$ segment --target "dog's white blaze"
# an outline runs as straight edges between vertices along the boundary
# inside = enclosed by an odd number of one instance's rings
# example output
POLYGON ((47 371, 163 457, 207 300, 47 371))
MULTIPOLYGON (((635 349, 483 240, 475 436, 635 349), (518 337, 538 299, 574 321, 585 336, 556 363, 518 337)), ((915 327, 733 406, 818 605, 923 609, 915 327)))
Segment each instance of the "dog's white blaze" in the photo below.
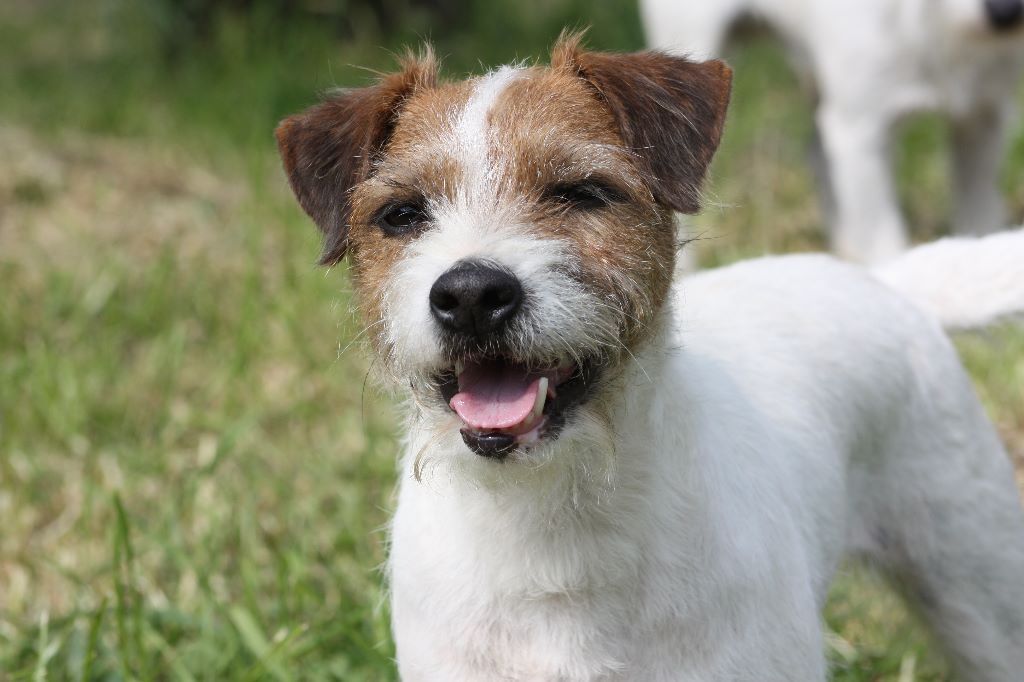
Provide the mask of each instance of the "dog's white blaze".
POLYGON ((496 101, 509 84, 519 77, 522 68, 514 66, 505 66, 477 79, 473 92, 459 116, 453 131, 453 146, 462 164, 466 180, 463 189, 468 191, 467 199, 479 201, 492 186, 498 170, 494 165, 489 150, 494 139, 487 121, 496 101))

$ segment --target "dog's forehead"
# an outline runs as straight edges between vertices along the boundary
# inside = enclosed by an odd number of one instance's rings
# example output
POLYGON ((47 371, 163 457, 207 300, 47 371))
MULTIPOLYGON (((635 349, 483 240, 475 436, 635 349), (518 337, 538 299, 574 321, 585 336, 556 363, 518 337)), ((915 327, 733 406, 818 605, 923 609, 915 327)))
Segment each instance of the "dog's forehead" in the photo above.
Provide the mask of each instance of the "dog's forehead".
POLYGON ((557 180, 569 175, 587 175, 598 165, 608 164, 612 150, 621 149, 621 141, 611 114, 588 83, 566 71, 547 68, 504 67, 483 76, 418 92, 405 103, 395 127, 384 166, 404 174, 445 175, 453 182, 478 183, 513 177, 528 181, 557 180))

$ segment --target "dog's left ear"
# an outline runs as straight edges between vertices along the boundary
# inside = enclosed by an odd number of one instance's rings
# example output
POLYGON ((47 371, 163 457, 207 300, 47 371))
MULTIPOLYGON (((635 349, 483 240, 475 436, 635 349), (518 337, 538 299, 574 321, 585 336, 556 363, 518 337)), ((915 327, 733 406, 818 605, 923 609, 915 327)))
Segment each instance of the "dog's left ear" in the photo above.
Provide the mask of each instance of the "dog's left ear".
POLYGON ((569 69, 590 83, 612 112, 626 146, 630 148, 657 201, 679 212, 694 213, 700 209, 700 187, 711 159, 719 144, 731 91, 732 73, 730 67, 721 61, 694 62, 684 58, 660 52, 621 54, 583 51, 578 35, 562 35, 552 52, 552 67, 569 69))

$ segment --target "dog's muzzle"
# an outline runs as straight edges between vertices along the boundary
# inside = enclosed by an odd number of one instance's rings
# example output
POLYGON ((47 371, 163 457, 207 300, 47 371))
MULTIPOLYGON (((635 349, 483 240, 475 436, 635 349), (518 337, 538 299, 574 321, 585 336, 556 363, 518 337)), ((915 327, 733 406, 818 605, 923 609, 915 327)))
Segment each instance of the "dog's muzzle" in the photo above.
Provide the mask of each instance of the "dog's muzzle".
POLYGON ((458 262, 436 279, 429 293, 430 309, 453 365, 436 378, 442 399, 459 417, 463 423, 462 436, 467 446, 478 455, 500 459, 520 448, 527 448, 555 435, 564 422, 567 409, 575 406, 585 398, 594 376, 591 363, 545 361, 509 351, 509 336, 515 336, 515 325, 525 306, 523 286, 513 273, 492 263, 479 260, 464 260, 458 262))

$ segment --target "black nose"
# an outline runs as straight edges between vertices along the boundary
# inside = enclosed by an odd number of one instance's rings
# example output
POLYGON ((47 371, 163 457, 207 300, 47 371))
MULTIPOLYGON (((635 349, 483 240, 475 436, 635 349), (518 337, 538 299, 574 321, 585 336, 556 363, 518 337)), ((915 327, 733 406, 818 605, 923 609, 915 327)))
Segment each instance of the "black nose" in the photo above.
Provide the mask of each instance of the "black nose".
POLYGON ((468 337, 483 339, 501 329, 514 315, 520 307, 523 297, 521 285, 516 277, 506 270, 480 261, 469 260, 457 263, 435 281, 429 294, 432 315, 446 330, 468 337))
POLYGON ((985 0, 986 11, 988 15, 990 23, 997 29, 1011 29, 1021 24, 1024 19, 1024 1, 1020 0, 985 0))

